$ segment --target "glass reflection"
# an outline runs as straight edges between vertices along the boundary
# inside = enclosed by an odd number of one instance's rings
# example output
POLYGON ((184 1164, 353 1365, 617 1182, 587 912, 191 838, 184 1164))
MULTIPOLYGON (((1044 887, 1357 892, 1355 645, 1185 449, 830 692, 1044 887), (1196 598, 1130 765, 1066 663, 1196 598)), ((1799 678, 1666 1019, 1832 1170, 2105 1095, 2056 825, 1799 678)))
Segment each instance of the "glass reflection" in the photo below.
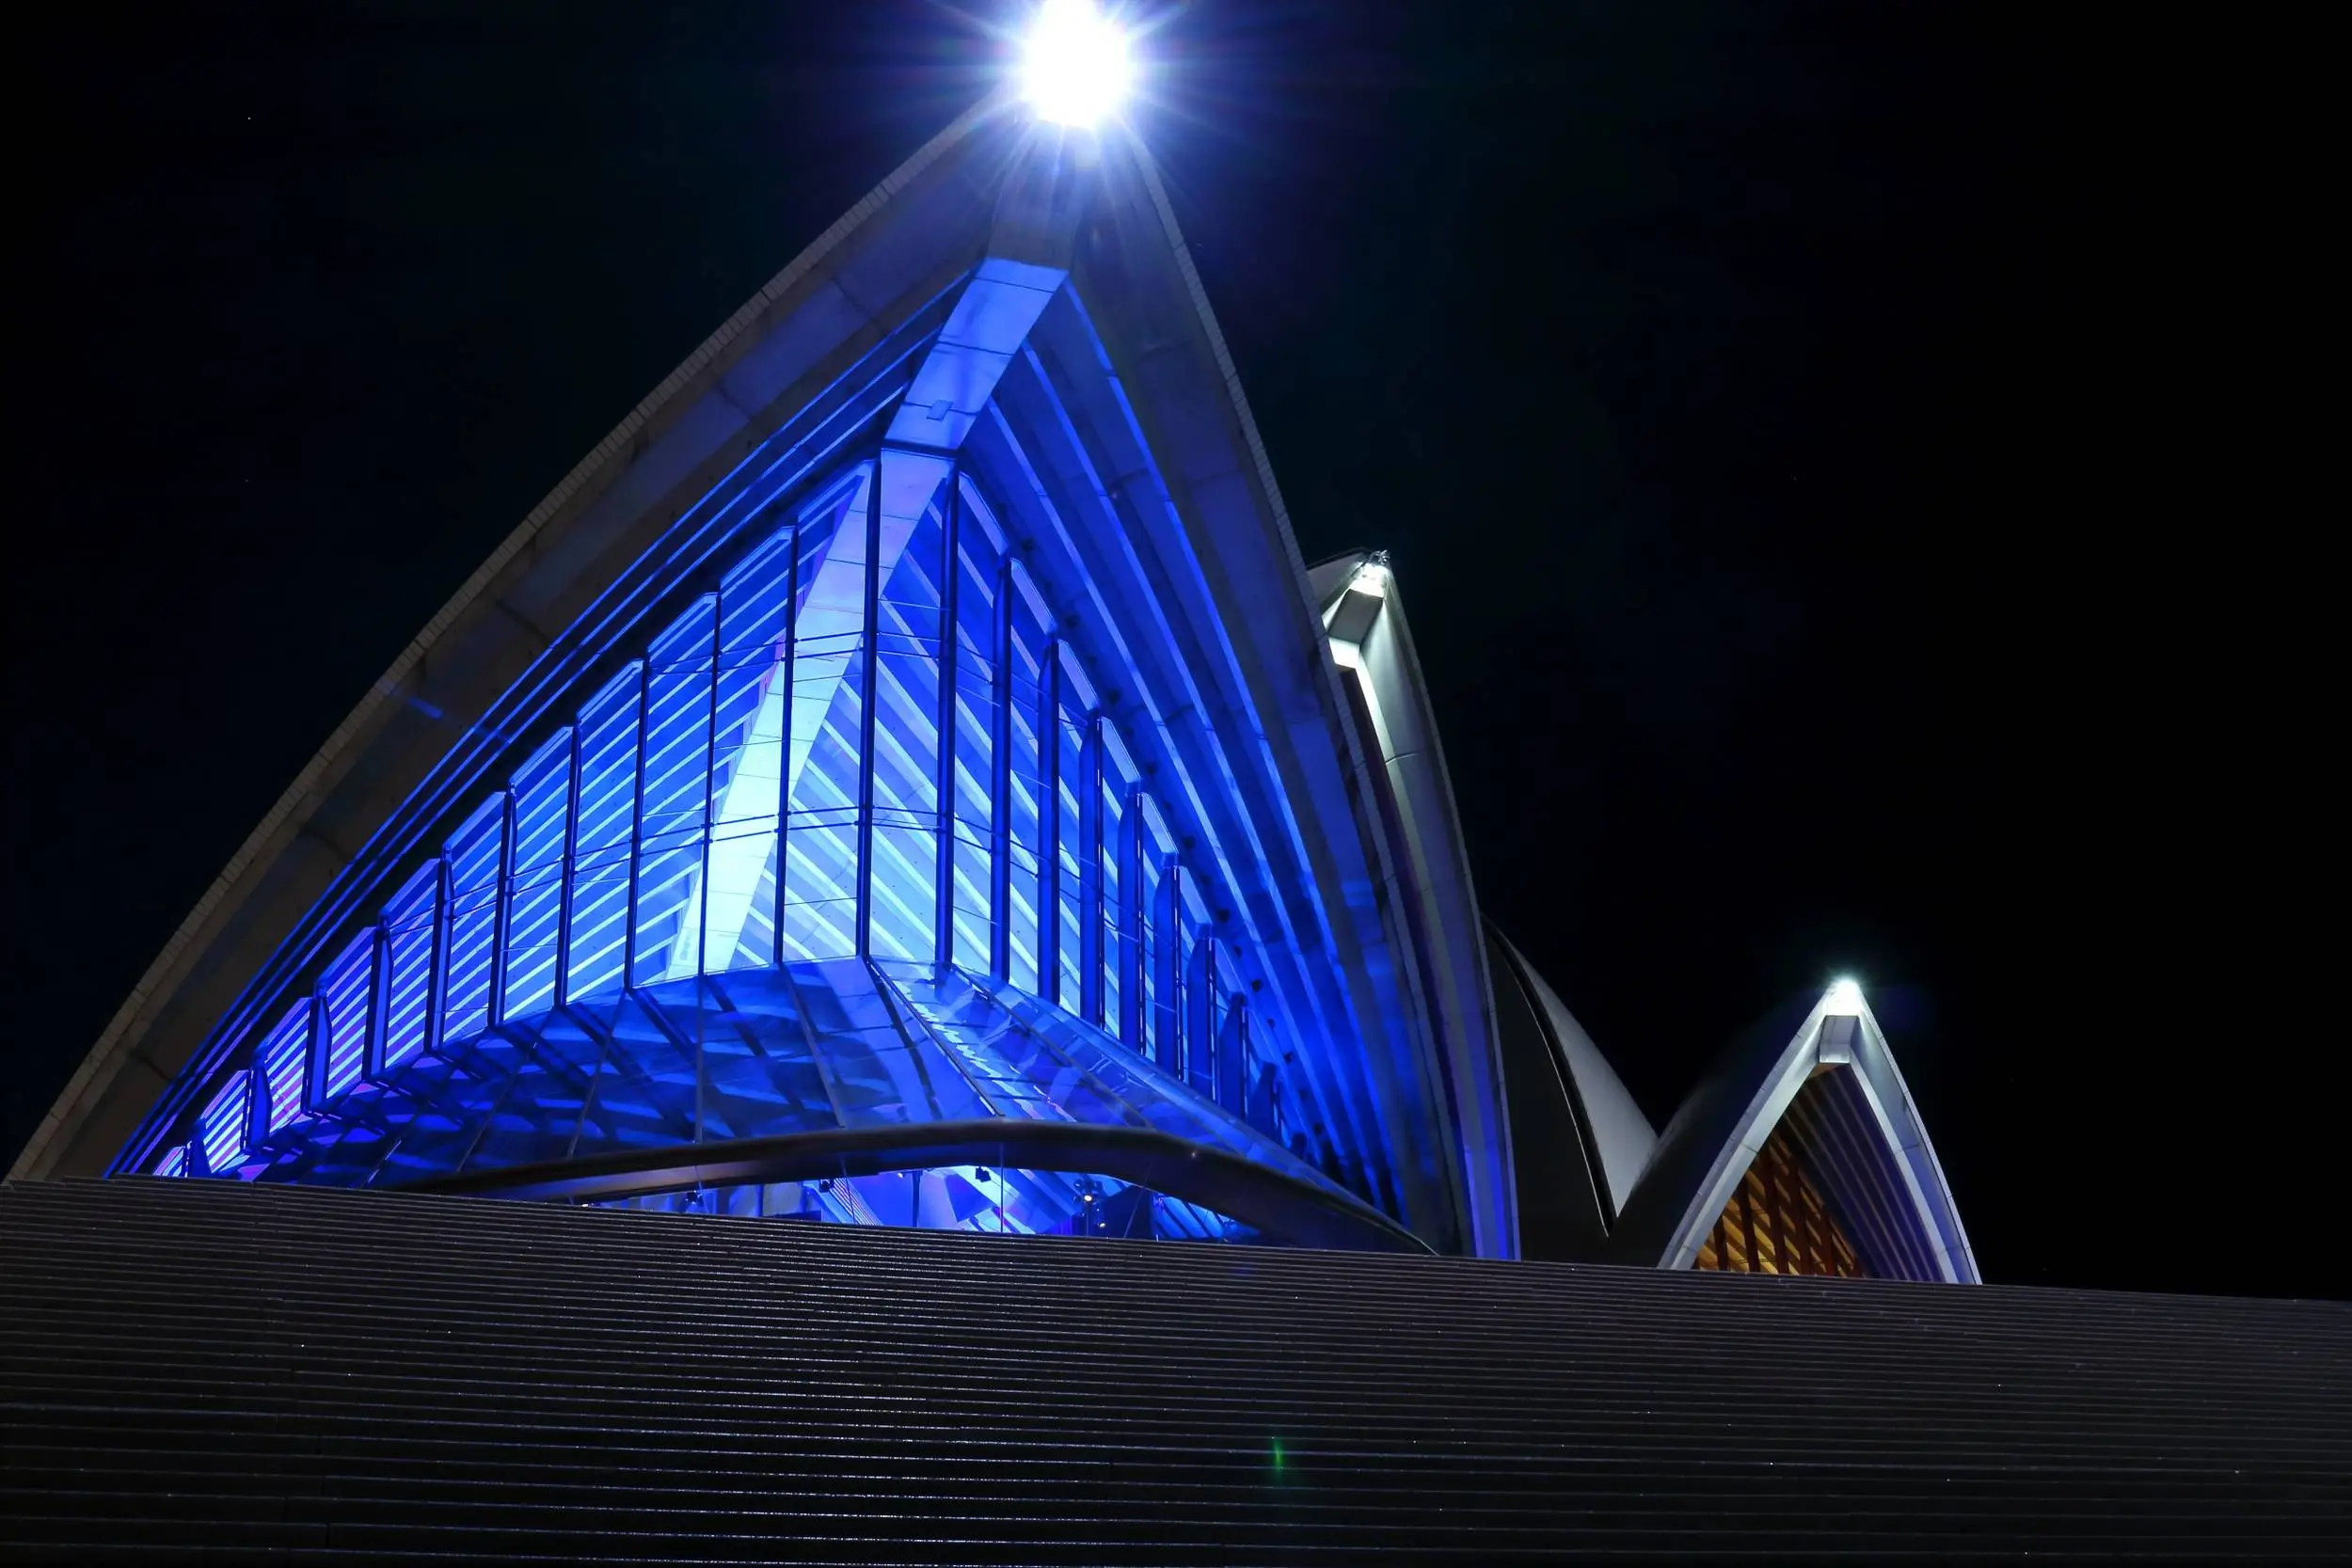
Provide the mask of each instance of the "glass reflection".
POLYGON ((1257 1229, 1205 1207, 1110 1178, 1087 1174, 962 1165, 798 1181, 716 1186, 602 1200, 590 1206, 660 1212, 1010 1234, 1260 1244, 1264 1239, 1257 1229))

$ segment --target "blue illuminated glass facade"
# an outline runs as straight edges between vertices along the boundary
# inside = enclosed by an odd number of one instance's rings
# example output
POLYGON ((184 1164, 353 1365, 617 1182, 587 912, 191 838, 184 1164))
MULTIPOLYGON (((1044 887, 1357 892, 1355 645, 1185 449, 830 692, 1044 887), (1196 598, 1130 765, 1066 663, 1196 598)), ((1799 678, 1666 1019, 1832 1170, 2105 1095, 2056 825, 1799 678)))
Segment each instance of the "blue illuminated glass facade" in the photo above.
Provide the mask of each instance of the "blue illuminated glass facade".
POLYGON ((1213 330, 1133 147, 1092 146, 977 112, 919 155, 725 326, 566 480, 435 622, 272 820, 161 989, 173 1008, 130 1026, 170 1083, 135 1111, 100 1095, 56 1135, 116 1172, 425 1189, 993 1228, 1512 1252, 1514 1226, 1474 914, 1449 820, 1402 811, 1339 685, 1320 610, 1213 330))
MULTIPOLYGON (((885 450, 822 483, 667 622, 477 802, 268 1029, 202 1115, 197 1138, 167 1149, 153 1169, 271 1180, 397 1185, 607 1155, 895 1123, 1055 1119, 1149 1128, 1232 1154, 1337 1196, 1328 1156, 1286 1116, 1272 1062, 1297 1043, 1250 1022, 1247 996, 1177 859, 1175 832, 976 480, 935 455, 885 450)), ((1145 1232, 1253 1238, 1251 1227, 1199 1205, 1096 1174, 999 1165, 993 1196, 952 1168, 928 1177, 976 1227, 1093 1231, 1145 1232)), ((793 1213, 846 1220, 873 1210, 887 1172, 793 1197, 793 1213)))

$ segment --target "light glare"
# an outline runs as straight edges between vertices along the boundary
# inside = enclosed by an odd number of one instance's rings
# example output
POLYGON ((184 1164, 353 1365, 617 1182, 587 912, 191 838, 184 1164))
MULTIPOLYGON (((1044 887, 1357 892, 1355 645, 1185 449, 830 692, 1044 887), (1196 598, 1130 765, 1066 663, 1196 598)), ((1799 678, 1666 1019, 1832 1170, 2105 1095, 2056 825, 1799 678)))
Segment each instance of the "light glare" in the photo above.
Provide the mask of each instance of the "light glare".
POLYGON ((1033 18, 1025 45, 1022 75, 1024 95, 1041 119, 1069 126, 1091 127, 1115 109, 1127 91, 1133 74, 1126 40, 1119 28, 1098 11, 1091 0, 1043 0, 1033 18))
POLYGON ((1863 1002, 1862 989, 1851 978, 1839 978, 1830 987, 1824 1005, 1827 1011, 1834 1015, 1851 1015, 1858 1013, 1863 1002))

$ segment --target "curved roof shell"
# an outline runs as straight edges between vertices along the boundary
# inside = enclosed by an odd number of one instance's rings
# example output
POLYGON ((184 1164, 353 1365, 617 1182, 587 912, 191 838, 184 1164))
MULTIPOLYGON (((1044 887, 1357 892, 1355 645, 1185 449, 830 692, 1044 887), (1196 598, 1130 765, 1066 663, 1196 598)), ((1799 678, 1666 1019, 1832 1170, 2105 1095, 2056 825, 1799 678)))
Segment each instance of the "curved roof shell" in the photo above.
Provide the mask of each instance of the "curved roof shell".
POLYGON ((1658 1140, 1649 1123, 1581 1023, 1521 953, 1489 924, 1486 934, 1512 1119, 1522 1257, 1555 1260, 1588 1260, 1605 1256, 1609 1236, 1640 1180, 1658 1140))
POLYGON ((1877 1020, 1857 990, 1834 985, 1801 1014, 1783 1013, 1760 1025, 1722 1056, 1670 1120, 1608 1244, 1611 1260, 1671 1268, 1690 1268, 1746 1172, 1786 1117, 1796 1114, 1810 1161, 1836 1186, 1840 1212, 1880 1275, 1931 1281, 1975 1283, 1980 1278, 1959 1213, 1917 1110, 1877 1020))
MULTIPOLYGON (((720 328, 561 482, 421 631, 274 806, 143 976, 16 1163, 19 1178, 147 1168, 191 1132, 225 1072, 243 1070, 288 998, 305 994, 504 771, 520 765, 758 538, 772 511, 883 445, 885 479, 928 458, 955 465, 986 490, 1099 711, 1117 726, 1163 806, 1202 923, 1231 958, 1228 980, 1262 1037, 1299 1042, 1271 1068, 1353 1190, 1439 1248, 1510 1255, 1516 1233, 1493 1040, 1475 1012, 1485 984, 1455 974, 1436 1006, 1417 980, 1430 966, 1409 917, 1381 892, 1410 851, 1359 795, 1369 749, 1329 663, 1324 627, 1255 426, 1147 152, 1124 132, 1095 137, 1030 125, 994 101, 967 113, 891 175, 720 328)), ((1466 907, 1467 871, 1446 898, 1466 907)))

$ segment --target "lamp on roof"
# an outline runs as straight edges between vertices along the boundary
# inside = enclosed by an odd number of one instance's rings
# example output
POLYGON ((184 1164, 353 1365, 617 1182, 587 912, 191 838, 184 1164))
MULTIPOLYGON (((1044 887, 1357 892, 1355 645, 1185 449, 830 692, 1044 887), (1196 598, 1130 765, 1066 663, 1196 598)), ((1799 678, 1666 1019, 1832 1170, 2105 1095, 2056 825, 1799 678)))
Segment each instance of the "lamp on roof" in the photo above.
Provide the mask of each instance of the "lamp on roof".
POLYGON ((1125 34, 1089 0, 1040 0, 1023 44, 1022 93, 1041 119, 1066 126, 1091 127, 1117 109, 1131 83, 1133 72, 1125 34))

